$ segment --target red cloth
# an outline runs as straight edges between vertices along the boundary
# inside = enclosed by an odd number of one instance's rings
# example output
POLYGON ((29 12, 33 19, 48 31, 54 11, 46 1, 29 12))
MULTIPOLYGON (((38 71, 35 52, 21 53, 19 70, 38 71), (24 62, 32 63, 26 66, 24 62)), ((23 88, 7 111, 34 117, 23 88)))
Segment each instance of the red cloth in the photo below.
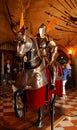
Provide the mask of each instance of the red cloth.
POLYGON ((56 75, 55 85, 56 93, 58 96, 63 96, 63 92, 62 79, 62 69, 60 63, 57 62, 56 71, 57 72, 56 75))
POLYGON ((49 89, 48 94, 48 101, 50 101, 50 99, 51 99, 53 94, 56 94, 56 90, 54 89, 49 89))
POLYGON ((46 67, 46 71, 48 83, 49 87, 51 84, 51 77, 50 72, 48 68, 49 67, 46 67))
POLYGON ((62 76, 62 68, 60 64, 61 63, 57 63, 57 76, 62 76))
POLYGON ((59 96, 63 96, 63 91, 62 80, 56 80, 55 83, 56 90, 56 94, 59 96))
POLYGON ((45 104, 46 96, 46 86, 44 86, 40 88, 35 90, 26 90, 26 94, 27 108, 28 110, 32 110, 37 109, 44 105, 45 104))

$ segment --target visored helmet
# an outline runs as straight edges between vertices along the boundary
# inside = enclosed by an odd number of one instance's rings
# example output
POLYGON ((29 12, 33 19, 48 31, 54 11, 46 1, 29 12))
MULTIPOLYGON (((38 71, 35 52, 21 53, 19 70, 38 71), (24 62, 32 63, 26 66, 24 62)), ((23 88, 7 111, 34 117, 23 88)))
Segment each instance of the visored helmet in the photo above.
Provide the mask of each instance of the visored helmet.
POLYGON ((41 38, 44 38, 46 34, 46 25, 42 24, 39 28, 39 33, 41 38))

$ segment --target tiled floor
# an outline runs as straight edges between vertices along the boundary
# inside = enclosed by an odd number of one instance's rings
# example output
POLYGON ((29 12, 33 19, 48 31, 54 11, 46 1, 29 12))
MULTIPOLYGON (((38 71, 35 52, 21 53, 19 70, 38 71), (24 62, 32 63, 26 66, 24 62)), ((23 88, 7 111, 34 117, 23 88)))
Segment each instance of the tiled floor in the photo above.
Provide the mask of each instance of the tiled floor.
MULTIPOLYGON (((0 123, 1 127, 0 125, 0 130, 36 130, 36 129, 38 130, 39 128, 33 127, 31 124, 32 122, 36 120, 37 117, 36 112, 31 112, 27 113, 28 120, 27 118, 26 124, 25 122, 22 118, 20 119, 16 118, 14 112, 14 105, 13 94, 10 87, 9 86, 5 86, 8 88, 6 88, 6 92, 4 91, 0 91, 0 123)), ((67 97, 65 98, 57 97, 55 105, 55 111, 54 116, 55 120, 54 125, 54 130, 77 130, 77 87, 74 87, 74 88, 67 90, 67 97)), ((51 130, 51 125, 50 120, 49 113, 45 113, 49 115, 44 119, 44 125, 42 129, 41 127, 40 130, 51 130)))
POLYGON ((61 113, 63 113, 64 116, 62 120, 55 125, 55 130, 77 130, 77 88, 73 88, 75 89, 68 90, 67 93, 67 98, 63 99, 64 98, 58 98, 56 101, 56 105, 55 103, 56 107, 57 107, 61 108, 59 109, 61 113))

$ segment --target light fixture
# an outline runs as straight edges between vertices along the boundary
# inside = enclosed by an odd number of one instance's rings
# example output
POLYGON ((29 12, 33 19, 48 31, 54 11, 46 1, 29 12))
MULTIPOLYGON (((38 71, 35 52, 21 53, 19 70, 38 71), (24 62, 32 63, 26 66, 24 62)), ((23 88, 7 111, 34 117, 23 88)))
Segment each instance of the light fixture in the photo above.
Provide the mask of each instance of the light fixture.
POLYGON ((73 51, 72 48, 69 48, 68 51, 69 57, 72 63, 72 55, 73 51))
POLYGON ((70 55, 72 54, 72 50, 70 48, 68 51, 69 56, 70 55))

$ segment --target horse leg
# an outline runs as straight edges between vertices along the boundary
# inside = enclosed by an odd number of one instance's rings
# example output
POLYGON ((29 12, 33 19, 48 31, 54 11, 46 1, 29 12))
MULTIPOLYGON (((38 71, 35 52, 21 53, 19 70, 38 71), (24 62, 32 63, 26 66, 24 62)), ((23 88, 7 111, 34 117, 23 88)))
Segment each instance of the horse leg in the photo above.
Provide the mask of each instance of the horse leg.
POLYGON ((43 126, 42 119, 43 121, 43 116, 42 107, 38 109, 38 119, 36 123, 34 124, 38 127, 41 128, 43 126))
MULTIPOLYGON (((20 96, 22 100, 23 101, 23 98, 22 97, 24 97, 24 91, 19 89, 20 90, 17 90, 14 94, 14 108, 16 117, 22 117, 22 110, 20 108, 18 100, 19 96, 20 96)), ((23 103, 24 103, 25 102, 23 102, 23 103)))

